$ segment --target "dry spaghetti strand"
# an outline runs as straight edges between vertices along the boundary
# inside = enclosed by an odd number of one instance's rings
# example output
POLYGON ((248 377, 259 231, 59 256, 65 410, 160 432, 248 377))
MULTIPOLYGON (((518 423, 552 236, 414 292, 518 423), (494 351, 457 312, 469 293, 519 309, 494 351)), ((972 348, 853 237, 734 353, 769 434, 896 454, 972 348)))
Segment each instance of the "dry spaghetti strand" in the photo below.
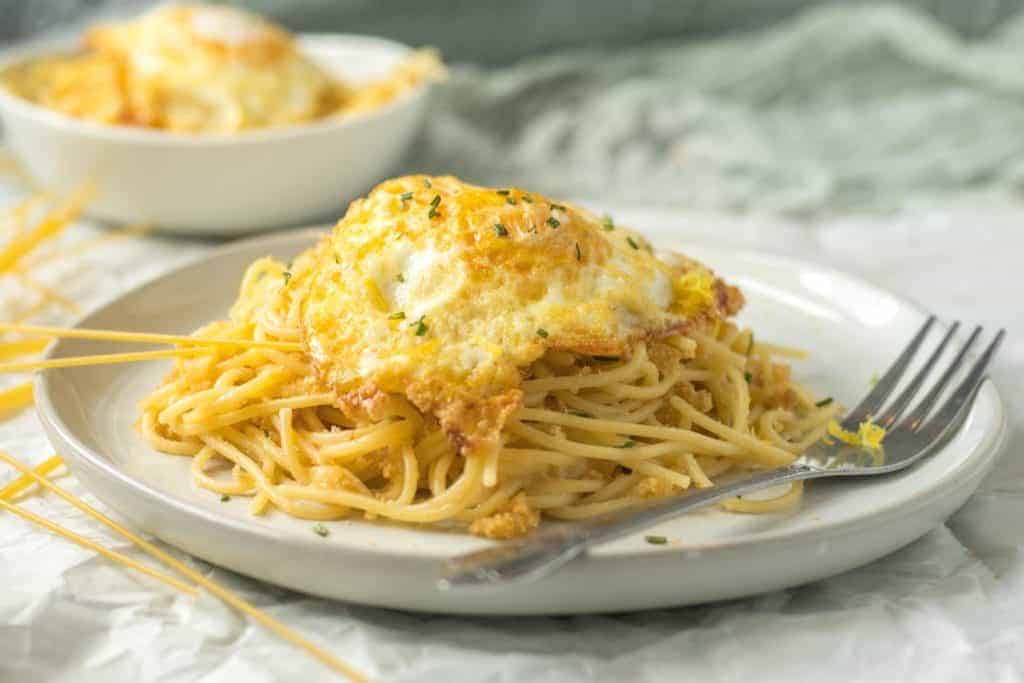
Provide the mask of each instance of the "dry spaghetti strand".
POLYGON ((26 382, 4 390, 0 391, 0 416, 2 416, 32 404, 34 400, 34 392, 32 383, 26 382))
POLYGON ((0 275, 12 270, 17 266, 21 259, 33 250, 44 241, 54 238, 67 228, 69 224, 77 218, 86 202, 92 193, 91 188, 83 187, 74 193, 61 204, 51 211, 33 228, 23 233, 17 234, 0 254, 0 275))
POLYGON ((28 476, 36 483, 60 497, 70 504, 122 536, 151 556, 176 571, 233 607, 246 614, 269 630, 308 653, 322 663, 357 683, 368 682, 367 678, 359 672, 272 617, 173 557, 103 514, 69 492, 40 475, 10 455, 0 451, 0 460, 28 476))
MULTIPOLYGON (((15 480, 0 490, 0 500, 11 501, 18 495, 35 484, 35 480, 27 474, 23 474, 15 480)), ((34 468, 34 472, 40 476, 46 476, 63 465, 62 459, 58 456, 52 456, 34 468)))
POLYGON ((6 363, 0 363, 0 373, 26 372, 43 369, 90 366, 95 365, 128 363, 196 355, 210 352, 200 347, 192 348, 113 354, 99 354, 90 356, 70 357, 33 361, 6 363))
POLYGON ((41 335, 49 337, 71 338, 161 344, 171 344, 187 346, 221 346, 247 348, 264 348, 291 351, 300 351, 304 348, 300 343, 249 339, 239 339, 208 337, 203 338, 197 337, 177 335, 77 328, 65 328, 0 322, 0 332, 9 332, 41 335))

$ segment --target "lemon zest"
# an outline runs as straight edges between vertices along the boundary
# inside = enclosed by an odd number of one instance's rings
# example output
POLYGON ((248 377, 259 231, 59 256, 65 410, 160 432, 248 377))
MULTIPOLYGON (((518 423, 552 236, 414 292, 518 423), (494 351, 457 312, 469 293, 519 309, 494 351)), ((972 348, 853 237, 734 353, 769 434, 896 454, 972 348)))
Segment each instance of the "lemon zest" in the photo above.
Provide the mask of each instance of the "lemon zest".
POLYGON ((869 419, 861 422, 856 433, 843 429, 836 420, 831 420, 828 425, 828 433, 837 439, 851 446, 873 450, 879 450, 886 435, 886 430, 882 427, 875 424, 869 419))

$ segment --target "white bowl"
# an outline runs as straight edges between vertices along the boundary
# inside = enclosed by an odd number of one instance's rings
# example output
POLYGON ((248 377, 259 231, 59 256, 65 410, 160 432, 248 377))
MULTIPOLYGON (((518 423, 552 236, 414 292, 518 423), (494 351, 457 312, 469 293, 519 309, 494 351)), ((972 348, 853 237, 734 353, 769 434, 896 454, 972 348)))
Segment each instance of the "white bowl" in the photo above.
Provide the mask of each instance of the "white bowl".
MULTIPOLYGON (((178 134, 132 127, 105 125, 76 119, 28 102, 0 88, 0 113, 7 145, 41 186, 61 193, 91 181, 97 193, 85 210, 90 217, 121 223, 145 223, 166 231, 208 234, 234 234, 338 217, 348 202, 390 173, 411 141, 422 118, 428 85, 423 84, 378 109, 306 124, 228 134, 178 134)), ((382 76, 411 51, 407 46, 379 38, 351 35, 327 34, 300 36, 300 49, 335 76, 357 83, 382 76)), ((73 44, 49 45, 44 53, 38 49, 9 54, 3 66, 44 54, 73 52, 73 44)))

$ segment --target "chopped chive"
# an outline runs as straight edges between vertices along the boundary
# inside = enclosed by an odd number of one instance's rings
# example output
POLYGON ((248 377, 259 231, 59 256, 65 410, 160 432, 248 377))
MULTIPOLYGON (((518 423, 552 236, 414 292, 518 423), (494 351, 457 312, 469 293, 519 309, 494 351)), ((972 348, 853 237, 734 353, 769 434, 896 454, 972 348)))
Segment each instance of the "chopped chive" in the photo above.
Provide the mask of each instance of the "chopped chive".
POLYGON ((516 205, 517 203, 516 199, 514 197, 508 196, 506 198, 506 203, 510 205, 516 205))
POLYGON ((576 243, 575 244, 575 252, 576 260, 579 262, 583 261, 582 260, 582 255, 580 246, 578 242, 576 243))
POLYGON ((753 380, 753 375, 749 372, 745 372, 744 375, 744 379, 745 379, 747 383, 749 383, 753 380))
POLYGON ((543 328, 538 328, 536 332, 537 335, 542 338, 546 338, 550 335, 549 334, 547 330, 543 328))
POLYGON ((411 326, 415 326, 415 336, 424 336, 428 330, 428 326, 425 324, 424 320, 425 316, 421 316, 418 320, 414 322, 411 326))
POLYGON ((339 265, 341 264, 341 260, 339 256, 335 254, 334 259, 336 264, 339 265))
POLYGON ((617 356, 610 356, 596 355, 591 357, 595 360, 605 362, 613 362, 621 359, 617 356))
POLYGON ((533 200, 531 196, 527 194, 523 194, 521 198, 523 202, 529 203, 533 203, 533 200))
POLYGON ((603 229, 606 231, 613 231, 615 228, 613 220, 610 215, 604 215, 602 222, 603 229))
POLYGON ((319 536, 324 537, 329 536, 329 531, 322 523, 317 523, 312 526, 312 531, 319 536))
POLYGON ((569 410, 568 413, 575 416, 579 417, 588 418, 592 416, 588 413, 583 411, 577 410, 569 410))
POLYGON ((287 285, 292 277, 292 273, 289 271, 285 271, 283 274, 284 283, 287 285))
POLYGON ((389 315, 388 318, 390 320, 402 320, 406 318, 404 311, 399 311, 389 315))
POLYGON ((560 226, 560 222, 552 216, 547 219, 547 223, 552 229, 556 229, 560 226))
POLYGON ((405 202, 411 200, 414 194, 413 192, 409 191, 410 192, 405 192, 400 195, 400 197, 401 201, 405 202))
POLYGON ((431 201, 430 204, 431 207, 436 207, 440 204, 441 200, 441 199, 440 195, 435 195, 431 201))
POLYGON ((746 353, 749 358, 753 350, 754 346, 754 334, 752 331, 750 337, 746 353))
POLYGON ((507 237, 509 233, 505 226, 500 223, 496 223, 493 227, 495 234, 499 237, 507 237))
POLYGON ((396 276, 396 280, 400 283, 404 283, 405 281, 404 274, 400 273, 396 276))
POLYGON ((231 497, 227 494, 223 494, 220 498, 221 503, 222 502, 226 502, 230 501, 231 497))
POLYGON ((829 405, 834 402, 832 397, 828 397, 822 400, 815 403, 815 407, 824 407, 829 405))
POLYGON ((432 219, 437 217, 440 215, 436 207, 434 207, 429 210, 428 214, 428 218, 432 219))
POLYGON ((636 447, 637 443, 636 441, 630 439, 619 445, 618 448, 623 448, 623 449, 636 447))
POLYGON ((555 210, 566 211, 566 207, 563 205, 553 203, 550 205, 552 210, 555 210))
POLYGON ((664 545, 668 542, 666 536, 648 535, 645 537, 645 541, 650 544, 657 545, 664 545))
POLYGON ((639 247, 635 240, 631 237, 627 236, 627 243, 635 250, 639 249, 639 247))
POLYGON ((432 184, 429 178, 424 178, 424 183, 425 187, 430 188, 432 188, 432 184))
POLYGON ((499 189, 501 190, 496 190, 496 193, 503 196, 506 196, 510 194, 510 190, 506 189, 499 189))

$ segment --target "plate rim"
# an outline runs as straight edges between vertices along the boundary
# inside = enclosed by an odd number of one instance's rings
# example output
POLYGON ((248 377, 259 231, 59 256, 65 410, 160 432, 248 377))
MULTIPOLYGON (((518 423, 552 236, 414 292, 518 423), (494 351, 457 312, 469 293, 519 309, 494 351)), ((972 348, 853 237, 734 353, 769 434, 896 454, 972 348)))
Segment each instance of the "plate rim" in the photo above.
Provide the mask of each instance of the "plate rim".
MULTIPOLYGON (((917 492, 912 499, 888 503, 852 518, 798 531, 782 529, 759 530, 693 545, 674 545, 596 553, 590 559, 614 561, 657 553, 669 558, 682 559, 693 553, 723 552, 746 546, 804 543, 847 534, 854 528, 881 517, 890 519, 913 513, 981 468, 990 467, 1006 442, 1008 422, 1004 401, 990 378, 982 386, 978 396, 987 395, 995 409, 992 424, 975 447, 960 457, 952 470, 917 492)), ((53 445, 66 456, 133 490, 134 494, 144 496, 200 523, 218 525, 257 541, 270 540, 287 548, 330 548, 328 552, 359 555, 368 559, 417 562, 436 561, 439 556, 428 552, 345 543, 318 546, 315 540, 295 535, 283 535, 271 528, 216 513, 195 503, 158 489, 124 471, 113 460, 85 444, 59 416, 51 394, 55 389, 55 370, 38 372, 34 382, 36 412, 48 435, 56 434, 69 448, 53 445)), ((296 229, 278 231, 227 243, 200 254, 104 299, 79 316, 71 326, 79 327, 121 300, 159 282, 179 276, 182 271, 242 251, 273 245, 313 241, 332 226, 319 224, 296 229)), ((757 261, 778 267, 810 267, 819 272, 851 282, 899 302, 923 320, 928 313, 915 301, 839 268, 765 250, 735 247, 706 240, 671 240, 675 247, 729 251, 736 258, 757 261)), ((57 338, 45 349, 44 358, 54 358, 65 342, 57 338)), ((660 246, 670 242, 667 236, 654 234, 651 240, 660 246)))

